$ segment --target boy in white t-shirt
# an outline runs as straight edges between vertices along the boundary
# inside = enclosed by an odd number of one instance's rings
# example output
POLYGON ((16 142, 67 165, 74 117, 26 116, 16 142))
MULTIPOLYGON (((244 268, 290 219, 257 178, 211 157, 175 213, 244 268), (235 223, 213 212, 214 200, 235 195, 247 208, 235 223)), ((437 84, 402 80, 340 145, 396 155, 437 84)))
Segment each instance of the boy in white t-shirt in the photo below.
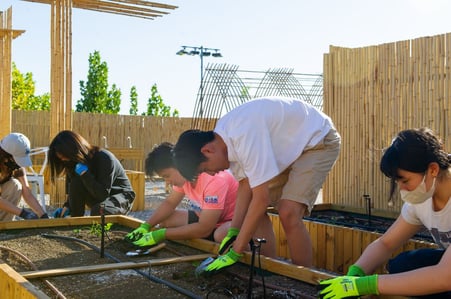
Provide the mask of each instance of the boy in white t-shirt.
MULTIPOLYGON (((265 209, 270 205, 269 188, 269 181, 283 172, 289 169, 289 176, 277 208, 287 239, 292 262, 299 265, 312 266, 312 249, 310 237, 302 221, 302 217, 309 214, 325 179, 338 157, 341 139, 329 117, 311 105, 298 99, 269 97, 247 102, 234 109, 218 120, 214 131, 188 130, 182 134, 174 148, 174 161, 181 174, 189 180, 196 178, 200 173, 205 172, 212 174, 229 168, 240 183, 236 207, 230 230, 220 246, 220 253, 234 241, 233 246, 225 255, 221 256, 206 268, 205 272, 213 272, 229 266, 238 261, 258 226, 270 221, 265 209)), ((272 239, 263 246, 276 247, 272 239)))
POLYGON ((172 158, 172 144, 166 142, 159 145, 148 154, 145 165, 147 175, 159 174, 167 183, 172 185, 172 191, 146 222, 126 236, 126 239, 138 246, 152 246, 166 239, 173 240, 181 239, 204 238, 214 241, 219 242, 224 238, 229 228, 233 215, 237 195, 238 183, 228 171, 222 171, 214 175, 205 173, 199 176, 195 182, 186 181, 175 167, 172 158), (176 209, 186 196, 189 201, 189 209, 176 209), (160 229, 150 230, 159 224, 160 229))

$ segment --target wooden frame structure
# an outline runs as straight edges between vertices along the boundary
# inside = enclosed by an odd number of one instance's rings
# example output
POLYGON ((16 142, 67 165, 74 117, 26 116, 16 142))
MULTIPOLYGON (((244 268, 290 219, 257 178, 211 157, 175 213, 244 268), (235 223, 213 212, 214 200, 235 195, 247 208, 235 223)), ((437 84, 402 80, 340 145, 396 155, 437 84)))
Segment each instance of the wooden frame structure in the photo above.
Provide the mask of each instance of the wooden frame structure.
POLYGON ((12 30, 12 8, 10 7, 5 11, 0 13, 0 108, 0 118, 1 122, 0 131, 0 136, 5 136, 11 132, 12 124, 11 104, 12 92, 11 88, 12 66, 11 52, 12 48, 12 40, 23 34, 24 30, 12 30))
POLYGON ((51 6, 51 81, 50 85, 51 103, 51 117, 50 136, 54 136, 60 131, 66 129, 72 129, 72 24, 72 8, 77 8, 97 11, 104 13, 111 13, 128 16, 152 19, 168 14, 170 10, 176 9, 177 6, 147 1, 148 0, 37 0, 22 0, 24 1, 48 4, 51 6))
MULTIPOLYGON (((267 270, 276 274, 292 278, 304 282, 315 285, 321 280, 333 277, 338 272, 330 272, 299 266, 283 261, 266 257, 261 257, 261 265, 262 269, 267 270)), ((49 298, 38 290, 24 277, 25 273, 19 274, 6 264, 0 264, 0 295, 6 298, 49 298)), ((100 216, 89 216, 87 217, 75 217, 52 219, 43 219, 31 221, 16 221, 0 222, 0 230, 27 229, 49 227, 71 226, 88 225, 94 222, 100 222, 100 216)), ((329 249, 321 248, 322 255, 332 256, 335 262, 340 257, 345 257, 350 258, 344 254, 360 244, 353 243, 348 239, 344 242, 347 234, 343 234, 339 227, 321 228, 325 234, 323 243, 331 245, 329 249)), ((191 239, 193 240, 177 241, 177 242, 200 250, 212 254, 216 254, 220 244, 202 239, 191 239)), ((109 215, 105 217, 108 223, 114 223, 133 228, 137 227, 143 222, 137 219, 121 215, 109 215)), ((249 252, 245 252, 241 262, 250 265, 252 257, 249 252)), ((375 238, 375 234, 369 232, 356 241, 371 240, 375 238)), ((273 226, 279 226, 278 215, 272 215, 273 226)), ((394 296, 379 296, 380 298, 391 299, 400 299, 406 297, 394 296)), ((311 223, 320 226, 320 223, 311 223)))

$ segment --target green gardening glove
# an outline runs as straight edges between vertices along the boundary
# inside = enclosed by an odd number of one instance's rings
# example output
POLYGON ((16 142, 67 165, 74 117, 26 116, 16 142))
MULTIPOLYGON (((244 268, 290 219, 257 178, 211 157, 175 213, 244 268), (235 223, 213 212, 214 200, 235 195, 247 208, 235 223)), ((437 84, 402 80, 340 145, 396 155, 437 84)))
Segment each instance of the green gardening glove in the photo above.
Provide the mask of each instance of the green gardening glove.
POLYGON ((224 254, 227 250, 232 244, 236 239, 238 235, 240 230, 237 228, 230 227, 227 234, 222 241, 219 247, 218 254, 220 255, 224 254))
POLYGON ((365 272, 364 271, 360 266, 353 264, 348 269, 347 276, 356 276, 361 277, 366 276, 365 272))
POLYGON ((150 231, 150 224, 146 222, 144 222, 137 228, 125 236, 125 240, 129 242, 134 242, 142 238, 142 236, 150 231))
POLYGON ((321 290, 317 298, 324 299, 356 298, 361 297, 359 296, 374 294, 378 295, 377 280, 377 274, 374 275, 361 277, 349 276, 340 276, 332 279, 324 280, 319 283, 319 286, 321 290))
POLYGON ((165 239, 166 228, 162 228, 164 229, 160 229, 153 231, 149 232, 145 234, 138 240, 134 242, 133 243, 133 244, 141 247, 146 247, 155 245, 159 243, 165 239))
POLYGON ((226 268, 238 262, 243 255, 236 252, 232 249, 230 249, 227 253, 227 254, 220 256, 210 264, 204 269, 204 274, 209 275, 215 274, 217 272, 226 268))

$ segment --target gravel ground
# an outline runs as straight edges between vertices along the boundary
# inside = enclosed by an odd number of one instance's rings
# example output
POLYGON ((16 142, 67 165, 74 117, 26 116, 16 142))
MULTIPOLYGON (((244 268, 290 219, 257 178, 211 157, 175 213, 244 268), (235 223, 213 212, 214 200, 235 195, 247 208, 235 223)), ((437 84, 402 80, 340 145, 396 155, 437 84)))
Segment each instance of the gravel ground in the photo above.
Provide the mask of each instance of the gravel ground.
POLYGON ((164 181, 152 181, 146 180, 145 189, 145 207, 143 211, 137 211, 131 212, 127 215, 135 218, 145 221, 151 216, 153 212, 166 197, 167 196, 165 188, 165 184, 164 181))

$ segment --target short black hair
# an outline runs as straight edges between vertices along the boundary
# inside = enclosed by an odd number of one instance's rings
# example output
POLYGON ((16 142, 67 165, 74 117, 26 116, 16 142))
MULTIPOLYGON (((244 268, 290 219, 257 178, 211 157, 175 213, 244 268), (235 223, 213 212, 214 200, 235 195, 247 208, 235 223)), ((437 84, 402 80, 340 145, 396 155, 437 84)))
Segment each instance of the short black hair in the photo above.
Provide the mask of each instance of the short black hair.
POLYGON ((151 176, 159 172, 164 169, 169 168, 176 168, 172 158, 172 154, 173 144, 168 142, 164 142, 159 145, 155 146, 152 151, 148 153, 145 162, 145 167, 146 175, 151 176))
POLYGON ((199 173, 199 164, 207 160, 207 159, 201 152, 201 148, 206 144, 214 140, 215 136, 214 131, 202 131, 195 129, 185 131, 181 134, 173 150, 173 156, 176 167, 185 179, 192 181, 196 180, 199 173))
POLYGON ((450 165, 448 154, 443 149, 443 145, 440 139, 434 135, 433 131, 427 128, 421 128, 417 129, 410 129, 399 132, 389 147, 385 150, 380 162, 380 170, 385 176, 391 179, 391 184, 390 199, 396 188, 396 180, 399 179, 398 170, 401 169, 411 172, 418 173, 425 173, 430 163, 434 162, 438 163, 440 169, 447 169, 450 165))

